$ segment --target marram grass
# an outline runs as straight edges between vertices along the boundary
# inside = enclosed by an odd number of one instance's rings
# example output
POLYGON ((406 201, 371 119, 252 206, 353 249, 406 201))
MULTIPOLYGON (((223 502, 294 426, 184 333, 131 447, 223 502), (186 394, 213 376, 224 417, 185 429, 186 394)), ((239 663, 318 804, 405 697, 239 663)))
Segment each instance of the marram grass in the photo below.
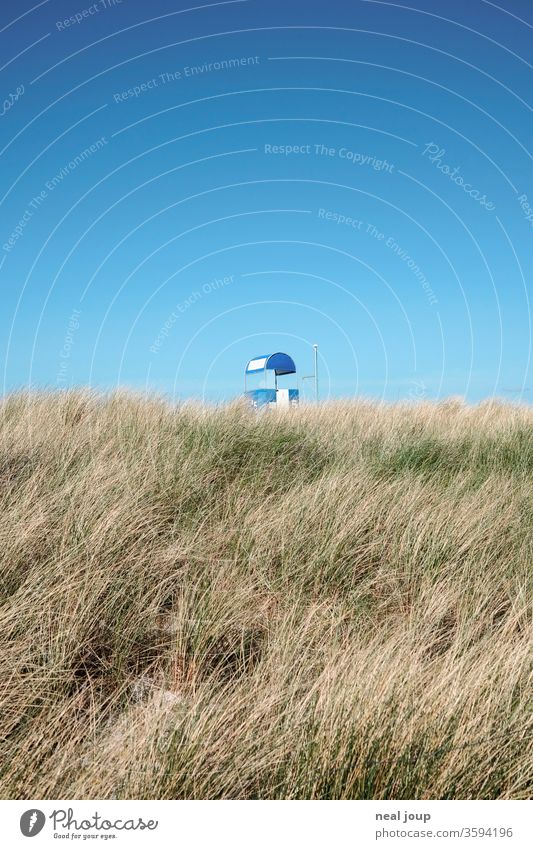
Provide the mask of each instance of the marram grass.
POLYGON ((83 393, 18 394, 3 400, 0 418, 1 698, 0 786, 2 798, 234 798, 319 799, 527 798, 531 794, 533 769, 532 624, 533 501, 533 411, 492 402, 472 407, 457 403, 382 406, 366 402, 340 403, 258 416, 243 407, 170 406, 162 401, 123 395, 102 398, 83 393))

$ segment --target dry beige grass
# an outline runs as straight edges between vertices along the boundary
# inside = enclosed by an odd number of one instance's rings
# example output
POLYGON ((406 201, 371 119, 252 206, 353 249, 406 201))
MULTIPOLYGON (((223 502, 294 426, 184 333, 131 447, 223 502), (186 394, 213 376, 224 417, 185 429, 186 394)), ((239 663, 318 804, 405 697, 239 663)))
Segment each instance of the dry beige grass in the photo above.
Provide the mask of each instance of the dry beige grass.
POLYGON ((494 404, 467 407, 459 403, 381 406, 362 402, 257 416, 242 408, 171 407, 160 401, 122 395, 104 399, 85 394, 15 395, 2 402, 0 455, 1 613, 1 789, 3 798, 526 798, 531 792, 533 727, 531 691, 533 502, 533 411, 494 404))

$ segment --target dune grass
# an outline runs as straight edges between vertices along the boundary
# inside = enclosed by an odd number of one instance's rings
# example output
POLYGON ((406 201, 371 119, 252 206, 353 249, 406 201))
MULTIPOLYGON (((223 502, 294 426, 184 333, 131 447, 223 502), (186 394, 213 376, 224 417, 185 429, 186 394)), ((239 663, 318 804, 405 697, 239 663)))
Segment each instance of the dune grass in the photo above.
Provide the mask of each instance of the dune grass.
POLYGON ((19 394, 3 400, 0 418, 1 701, 0 786, 2 798, 251 798, 316 799, 529 798, 533 772, 532 626, 533 498, 533 411, 492 402, 472 407, 458 403, 379 406, 367 402, 341 403, 257 416, 239 405, 216 409, 123 395, 102 398, 85 393, 19 394))

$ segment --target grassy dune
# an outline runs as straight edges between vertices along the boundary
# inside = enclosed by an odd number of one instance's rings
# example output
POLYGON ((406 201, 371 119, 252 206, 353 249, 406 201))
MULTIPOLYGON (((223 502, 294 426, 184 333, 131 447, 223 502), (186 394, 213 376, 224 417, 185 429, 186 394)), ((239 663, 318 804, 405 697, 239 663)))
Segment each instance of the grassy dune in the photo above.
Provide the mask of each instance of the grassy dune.
POLYGON ((217 410, 191 406, 173 408, 158 400, 66 394, 12 396, 2 403, 0 454, 1 661, 0 794, 3 798, 525 798, 531 794, 533 772, 532 625, 533 497, 533 411, 491 403, 470 408, 459 403, 380 406, 358 401, 256 417, 238 405, 217 410))

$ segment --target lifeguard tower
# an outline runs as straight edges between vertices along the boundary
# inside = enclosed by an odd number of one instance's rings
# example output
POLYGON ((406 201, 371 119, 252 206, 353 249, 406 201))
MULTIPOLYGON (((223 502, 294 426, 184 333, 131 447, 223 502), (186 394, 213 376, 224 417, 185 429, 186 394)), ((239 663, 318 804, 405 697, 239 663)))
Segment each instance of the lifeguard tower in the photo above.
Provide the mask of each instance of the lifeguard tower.
POLYGON ((287 353, 277 352, 270 355, 264 355, 255 357, 248 362, 245 370, 244 381, 244 394, 254 408, 267 406, 288 407, 297 405, 299 401, 299 392, 297 388, 279 388, 278 383, 278 377, 296 374, 296 367, 294 361, 287 353), (248 380, 251 375, 260 375, 263 379, 261 388, 248 389, 248 380), (269 387, 267 383, 275 384, 269 387))

